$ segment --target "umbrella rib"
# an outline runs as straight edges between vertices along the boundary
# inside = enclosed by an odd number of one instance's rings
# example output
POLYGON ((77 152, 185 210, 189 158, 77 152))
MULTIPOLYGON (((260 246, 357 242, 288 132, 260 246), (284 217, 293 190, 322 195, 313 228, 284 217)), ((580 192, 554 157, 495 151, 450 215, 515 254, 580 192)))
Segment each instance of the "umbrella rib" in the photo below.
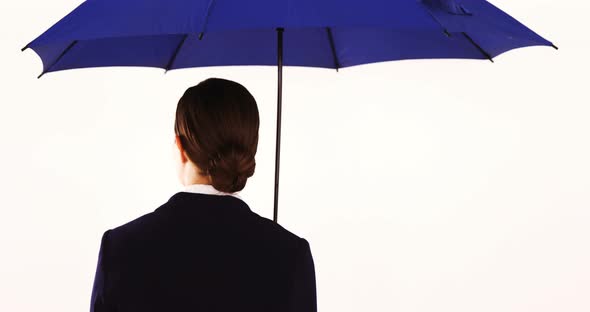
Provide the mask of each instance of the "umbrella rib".
POLYGON ((335 45, 332 32, 330 27, 326 27, 326 29, 328 36, 332 54, 334 61, 335 66, 336 68, 336 72, 341 67, 338 58, 336 51, 335 45))
MULTIPOLYGON (((468 35, 464 32, 462 32, 462 33, 467 40, 473 45, 488 59, 493 63, 494 62, 490 54, 488 53, 480 46, 468 35)), ((431 17, 434 21, 435 21, 443 28, 443 32, 447 37, 451 37, 451 34, 444 25, 440 21, 430 10, 426 5, 425 7, 427 12, 431 17)), ((463 8, 460 9, 464 10, 463 8)))
POLYGON ((493 63, 494 62, 490 54, 486 52, 483 48, 474 41, 467 33, 463 32, 461 33, 467 38, 469 42, 475 46, 483 55, 493 63))
POLYGON ((202 40, 208 21, 211 11, 213 4, 215 0, 210 0, 208 5, 205 17, 203 23, 202 27, 202 31, 199 34, 198 40, 202 40))
POLYGON ((62 52, 54 62, 48 67, 37 77, 38 79, 40 78, 61 60, 67 52, 69 52, 74 45, 78 42, 78 40, 74 40, 71 44, 69 44, 67 48, 63 51, 62 52))
POLYGON ((190 34, 185 34, 182 39, 178 46, 176 48, 171 58, 167 64, 165 69, 165 73, 170 70, 178 55, 186 40, 189 35, 190 34))
POLYGON ((429 15, 435 22, 439 24, 439 25, 442 29, 444 34, 448 37, 451 37, 451 35, 449 31, 446 28, 439 20, 430 10, 423 2, 423 6, 424 6, 426 11, 429 15))

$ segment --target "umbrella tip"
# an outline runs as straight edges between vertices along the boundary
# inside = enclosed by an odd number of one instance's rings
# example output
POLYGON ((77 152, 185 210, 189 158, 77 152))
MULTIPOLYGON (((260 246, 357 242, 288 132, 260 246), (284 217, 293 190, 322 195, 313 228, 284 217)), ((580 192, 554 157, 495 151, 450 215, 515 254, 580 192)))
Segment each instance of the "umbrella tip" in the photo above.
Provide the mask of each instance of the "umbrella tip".
POLYGON ((552 43, 551 46, 556 50, 560 49, 555 45, 552 43))
POLYGON ((29 48, 29 45, 28 44, 22 48, 21 51, 22 52, 29 48))
POLYGON ((45 73, 45 71, 41 73, 37 78, 38 79, 40 79, 45 73))
POLYGON ((204 33, 202 32, 200 32, 198 38, 200 40, 202 40, 204 33))

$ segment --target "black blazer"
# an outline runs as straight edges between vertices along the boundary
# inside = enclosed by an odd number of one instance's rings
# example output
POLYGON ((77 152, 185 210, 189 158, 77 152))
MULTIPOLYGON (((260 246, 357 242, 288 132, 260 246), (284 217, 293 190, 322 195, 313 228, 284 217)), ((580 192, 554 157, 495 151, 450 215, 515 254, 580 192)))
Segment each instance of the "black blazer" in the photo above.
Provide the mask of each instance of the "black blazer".
POLYGON ((165 203, 153 211, 116 228, 105 231, 102 237, 91 298, 90 312, 116 311, 209 312, 317 312, 314 262, 308 241, 290 232, 278 224, 253 212, 245 202, 233 196, 186 192, 182 191, 175 194, 165 203))

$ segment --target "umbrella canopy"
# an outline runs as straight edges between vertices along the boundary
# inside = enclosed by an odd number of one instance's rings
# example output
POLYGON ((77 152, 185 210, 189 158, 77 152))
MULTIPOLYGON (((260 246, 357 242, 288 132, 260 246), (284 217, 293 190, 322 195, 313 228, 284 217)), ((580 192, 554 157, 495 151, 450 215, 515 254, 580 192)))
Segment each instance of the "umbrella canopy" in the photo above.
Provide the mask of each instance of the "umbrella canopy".
POLYGON ((75 68, 107 66, 151 66, 168 70, 191 67, 225 65, 276 65, 277 28, 285 28, 283 65, 339 68, 374 62, 407 59, 434 58, 457 58, 490 59, 511 49, 534 45, 548 45, 552 44, 486 1, 474 0, 455 1, 451 0, 366 0, 362 1, 308 0, 291 1, 269 0, 240 1, 232 0, 88 0, 26 46, 34 50, 43 61, 43 73, 75 68))
POLYGON ((44 73, 76 68, 110 66, 148 66, 170 70, 190 67, 240 65, 278 65, 278 94, 274 221, 277 221, 282 87, 282 66, 309 66, 335 69, 368 63, 408 59, 443 58, 491 59, 512 49, 536 45, 555 46, 493 5, 483 0, 373 0, 353 1, 331 0, 250 0, 87 0, 25 47, 34 50, 44 63, 40 78, 44 73))

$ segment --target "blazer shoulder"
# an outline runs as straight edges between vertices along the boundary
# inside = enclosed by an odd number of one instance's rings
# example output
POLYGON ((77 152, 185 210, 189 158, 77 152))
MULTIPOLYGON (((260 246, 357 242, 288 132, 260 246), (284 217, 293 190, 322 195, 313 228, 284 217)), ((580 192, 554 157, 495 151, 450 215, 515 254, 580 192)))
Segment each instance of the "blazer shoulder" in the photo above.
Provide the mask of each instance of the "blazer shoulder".
MULTIPOLYGON (((160 215, 156 209, 152 211, 145 213, 125 223, 115 227, 108 230, 110 232, 108 236, 117 240, 124 240, 128 239, 145 237, 155 232, 155 229, 161 226, 162 222, 160 215)), ((167 204, 166 203, 159 206, 161 207, 167 204)))
POLYGON ((292 231, 286 228, 282 225, 271 220, 265 217, 256 214, 256 218, 259 224, 262 229, 265 236, 277 237, 279 240, 291 242, 295 244, 302 244, 304 240, 306 242, 308 241, 304 238, 298 235, 292 231))

